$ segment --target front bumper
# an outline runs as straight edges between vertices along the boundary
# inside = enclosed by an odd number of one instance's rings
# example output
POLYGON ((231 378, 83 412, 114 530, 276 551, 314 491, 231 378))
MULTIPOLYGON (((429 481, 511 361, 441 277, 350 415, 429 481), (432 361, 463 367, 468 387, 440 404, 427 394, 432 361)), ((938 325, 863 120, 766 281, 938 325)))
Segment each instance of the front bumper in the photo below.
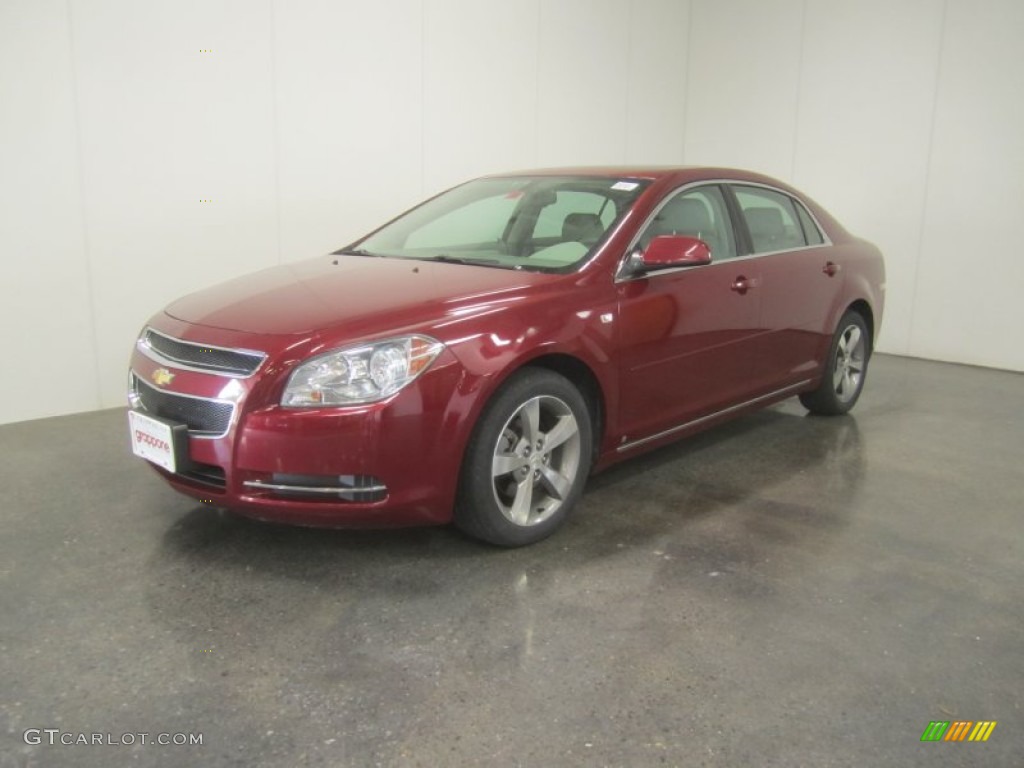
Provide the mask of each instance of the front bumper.
MULTIPOLYGON (((227 377, 154 360, 136 348, 131 361, 131 375, 139 385, 155 389, 165 398, 190 404, 186 397, 232 406, 223 432, 193 430, 188 436, 189 465, 174 473, 152 465, 176 490, 213 506, 224 508, 255 518, 292 524, 343 527, 439 524, 451 521, 463 443, 457 392, 462 368, 449 352, 443 352, 428 371, 385 402, 350 407, 299 409, 282 407, 267 396, 283 372, 274 366, 273 351, 267 365, 251 377, 227 377)), ((201 343, 252 348, 252 340, 240 339, 234 332, 203 328, 201 343)), ((159 329, 180 339, 196 331, 190 327, 167 328, 159 329)), ((138 398, 131 398, 133 407, 145 408, 138 398)))

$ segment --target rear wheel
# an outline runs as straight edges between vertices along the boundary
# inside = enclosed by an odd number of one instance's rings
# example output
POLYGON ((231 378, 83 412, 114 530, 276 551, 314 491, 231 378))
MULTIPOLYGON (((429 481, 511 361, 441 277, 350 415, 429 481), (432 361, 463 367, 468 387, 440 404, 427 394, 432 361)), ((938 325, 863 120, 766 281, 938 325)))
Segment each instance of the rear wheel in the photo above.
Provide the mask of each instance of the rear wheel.
POLYGON ((502 546, 520 546, 536 542, 550 535, 562 522, 581 493, 591 466, 592 446, 592 425, 586 401, 570 381, 552 371, 528 368, 514 376, 495 396, 486 408, 473 434, 464 460, 455 515, 456 525, 472 536, 502 546))
POLYGON ((800 395, 801 402, 812 413, 823 415, 838 415, 848 412, 857 401, 863 388, 871 351, 871 339, 862 315, 854 311, 848 311, 841 319, 831 344, 822 381, 817 389, 800 395))

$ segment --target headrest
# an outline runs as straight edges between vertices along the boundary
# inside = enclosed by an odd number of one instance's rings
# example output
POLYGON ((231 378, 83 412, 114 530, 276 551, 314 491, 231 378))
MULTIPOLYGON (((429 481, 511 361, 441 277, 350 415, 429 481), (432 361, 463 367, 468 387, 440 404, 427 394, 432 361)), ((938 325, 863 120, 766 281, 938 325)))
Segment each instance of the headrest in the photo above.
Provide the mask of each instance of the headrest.
POLYGON ((562 230, 562 239, 566 241, 576 241, 590 244, 597 243, 604 231, 604 226, 597 214, 576 212, 568 214, 563 221, 562 230))
POLYGON ((779 237, 785 233, 784 225, 781 210, 772 207, 747 208, 744 212, 752 237, 779 237))
POLYGON ((659 222, 658 229, 661 233, 668 234, 672 233, 696 236, 702 234, 706 236, 713 230, 711 218, 703 201, 690 197, 677 197, 669 202, 659 213, 655 220, 659 222))

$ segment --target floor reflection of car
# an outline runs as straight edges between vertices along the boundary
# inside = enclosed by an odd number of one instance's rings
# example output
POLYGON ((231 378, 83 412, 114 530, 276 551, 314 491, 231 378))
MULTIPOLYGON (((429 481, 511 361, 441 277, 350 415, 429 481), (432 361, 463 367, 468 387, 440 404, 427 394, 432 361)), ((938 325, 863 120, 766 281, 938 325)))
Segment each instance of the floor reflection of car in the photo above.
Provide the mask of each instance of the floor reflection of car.
POLYGON ((591 472, 755 408, 796 395, 815 414, 844 414, 859 398, 884 306, 884 264, 877 248, 852 236, 816 203, 781 182, 751 173, 715 168, 550 170, 485 177, 444 192, 331 255, 264 270, 183 298, 152 318, 139 336, 131 362, 129 390, 132 444, 178 491, 252 517, 309 525, 361 526, 453 523, 479 539, 510 546, 532 543, 552 533, 571 509, 591 472))

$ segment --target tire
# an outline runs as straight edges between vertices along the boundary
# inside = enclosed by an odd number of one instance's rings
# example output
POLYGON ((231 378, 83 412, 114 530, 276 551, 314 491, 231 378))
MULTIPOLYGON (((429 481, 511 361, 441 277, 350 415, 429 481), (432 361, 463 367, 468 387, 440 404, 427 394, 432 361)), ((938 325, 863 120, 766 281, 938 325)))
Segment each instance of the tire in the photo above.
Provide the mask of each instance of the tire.
POLYGON ((800 401, 810 412, 820 415, 839 415, 848 412, 856 403, 863 389, 871 352, 871 340, 864 317, 856 311, 847 311, 840 320, 830 346, 822 380, 817 389, 800 395, 800 401))
POLYGON ((546 369, 526 368, 512 377, 489 402, 475 428, 464 457, 455 512, 455 525, 471 536, 503 547, 517 547, 538 542, 557 530, 581 494, 591 467, 593 442, 590 412, 580 391, 567 378, 546 369))

